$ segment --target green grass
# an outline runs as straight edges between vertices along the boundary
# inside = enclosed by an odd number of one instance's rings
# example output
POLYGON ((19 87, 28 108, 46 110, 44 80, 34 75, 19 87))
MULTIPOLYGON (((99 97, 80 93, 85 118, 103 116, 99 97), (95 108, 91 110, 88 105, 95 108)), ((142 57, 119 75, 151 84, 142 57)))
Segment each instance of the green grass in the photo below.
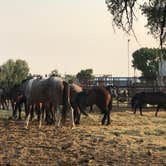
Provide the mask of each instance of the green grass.
POLYGON ((12 112, 8 110, 0 110, 0 119, 4 119, 3 120, 7 119, 12 116, 12 112))

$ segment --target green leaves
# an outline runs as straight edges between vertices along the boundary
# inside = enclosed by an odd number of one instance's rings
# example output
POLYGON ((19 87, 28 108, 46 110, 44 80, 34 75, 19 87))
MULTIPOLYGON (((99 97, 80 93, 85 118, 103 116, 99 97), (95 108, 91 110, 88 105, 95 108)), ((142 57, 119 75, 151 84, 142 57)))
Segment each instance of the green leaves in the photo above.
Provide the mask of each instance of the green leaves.
MULTIPOLYGON (((161 50, 159 49, 154 49, 156 48, 151 49, 147 48, 142 48, 134 52, 132 56, 133 56, 133 62, 132 60, 133 66, 134 67, 142 72, 142 76, 143 76, 148 79, 156 79, 158 72, 158 66, 160 58, 161 52, 161 50)), ((163 49, 162 54, 163 54, 163 58, 166 59, 166 49, 163 49)))
POLYGON ((19 59, 15 61, 11 59, 10 58, 7 62, 0 67, 1 68, 0 75, 0 83, 1 87, 5 88, 9 88, 13 87, 13 86, 18 84, 21 83, 22 80, 26 79, 29 73, 29 69, 28 65, 26 61, 22 60, 19 59))
POLYGON ((93 69, 85 69, 87 70, 82 70, 79 72, 78 72, 76 76, 79 81, 79 82, 86 81, 93 78, 93 69))
POLYGON ((113 17, 113 25, 114 25, 119 28, 121 28, 128 33, 131 31, 133 31, 133 27, 134 17, 136 17, 134 12, 138 9, 140 9, 141 10, 143 15, 147 18, 147 22, 146 27, 150 28, 149 29, 149 33, 151 34, 160 41, 160 46, 162 47, 166 39, 165 40, 166 33, 164 30, 164 29, 166 26, 166 1, 164 0, 150 0, 146 1, 146 0, 141 1, 137 0, 105 0, 108 10, 111 14, 113 17))

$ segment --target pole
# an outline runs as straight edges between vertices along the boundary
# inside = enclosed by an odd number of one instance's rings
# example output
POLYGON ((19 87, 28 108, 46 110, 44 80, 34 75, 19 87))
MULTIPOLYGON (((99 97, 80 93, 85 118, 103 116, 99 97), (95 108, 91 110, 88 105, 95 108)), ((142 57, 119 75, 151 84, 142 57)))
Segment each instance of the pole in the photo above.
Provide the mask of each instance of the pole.
POLYGON ((130 82, 129 78, 130 74, 130 70, 129 69, 130 69, 129 60, 129 47, 130 39, 128 39, 128 48, 127 52, 128 56, 128 86, 127 91, 127 95, 128 105, 129 103, 129 89, 130 83, 129 80, 130 82))
POLYGON ((128 85, 129 83, 130 72, 130 68, 129 59, 130 61, 129 56, 129 50, 130 52, 129 47, 130 39, 128 39, 128 48, 127 52, 128 56, 128 85))

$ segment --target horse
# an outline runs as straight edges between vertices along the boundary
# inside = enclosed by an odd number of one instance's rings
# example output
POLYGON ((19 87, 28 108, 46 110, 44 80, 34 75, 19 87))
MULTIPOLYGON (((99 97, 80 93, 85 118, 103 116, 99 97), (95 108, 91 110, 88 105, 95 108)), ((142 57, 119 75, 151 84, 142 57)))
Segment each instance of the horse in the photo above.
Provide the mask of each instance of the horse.
POLYGON ((2 110, 8 109, 8 104, 6 100, 6 94, 4 89, 0 89, 0 108, 4 109, 2 110))
POLYGON ((110 113, 112 109, 112 97, 109 91, 107 90, 103 87, 95 87, 85 92, 80 92, 77 97, 77 102, 79 106, 80 109, 82 110, 86 109, 86 107, 91 105, 95 105, 102 111, 100 112, 105 114, 104 115, 101 122, 103 126, 104 125, 107 118, 107 123, 105 124, 109 125, 110 123, 110 113))
MULTIPOLYGON (((71 108, 70 101, 70 88, 68 83, 66 82, 61 78, 52 76, 46 79, 30 79, 26 87, 26 93, 25 93, 27 100, 28 110, 27 117, 25 123, 25 128, 29 128, 28 127, 30 116, 30 111, 31 113, 33 109, 32 108, 34 104, 36 105, 40 105, 40 103, 43 103, 44 104, 46 109, 50 109, 50 106, 52 112, 57 114, 56 117, 54 113, 54 117, 56 118, 56 125, 59 126, 60 124, 61 119, 60 110, 60 105, 64 106, 63 107, 63 111, 62 111, 64 119, 66 118, 66 112, 67 110, 70 111, 70 122, 71 126, 74 126, 74 124, 73 109, 71 108)), ((39 121, 39 129, 41 126, 42 118, 42 114, 40 114, 39 121)))
POLYGON ((159 111, 160 108, 166 108, 166 94, 162 92, 140 92, 142 93, 138 93, 134 95, 131 101, 131 105, 134 110, 134 114, 135 114, 138 107, 139 107, 140 113, 140 115, 144 115, 142 113, 142 109, 145 104, 156 105, 157 105, 157 108, 155 114, 156 118, 159 111))
POLYGON ((17 110, 19 110, 19 115, 18 119, 21 120, 22 105, 24 105, 25 109, 25 113, 27 116, 27 106, 25 93, 26 89, 26 85, 27 85, 30 78, 28 79, 23 80, 20 84, 13 86, 14 87, 10 89, 9 93, 9 97, 11 102, 13 113, 13 118, 16 118, 17 116, 17 110))
POLYGON ((85 116, 89 116, 88 115, 85 111, 84 113, 84 110, 80 110, 80 109, 77 102, 77 97, 79 93, 83 91, 82 87, 81 87, 78 85, 74 83, 70 83, 70 101, 71 105, 74 110, 74 118, 75 124, 78 124, 76 125, 80 124, 80 117, 82 112, 85 116))

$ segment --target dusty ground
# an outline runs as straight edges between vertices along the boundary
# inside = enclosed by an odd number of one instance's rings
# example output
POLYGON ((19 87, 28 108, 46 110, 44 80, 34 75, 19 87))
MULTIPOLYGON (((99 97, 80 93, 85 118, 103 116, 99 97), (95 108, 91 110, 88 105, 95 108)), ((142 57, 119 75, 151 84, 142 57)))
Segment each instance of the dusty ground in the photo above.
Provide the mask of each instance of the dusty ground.
POLYGON ((69 127, 55 128, 55 126, 49 126, 43 125, 41 129, 39 130, 36 122, 31 122, 28 130, 23 129, 24 121, 19 121, 7 120, 10 115, 11 114, 5 111, 0 111, 0 165, 13 165, 11 166, 20 165, 53 165, 57 166, 79 165, 93 165, 91 166, 100 165, 113 165, 117 166, 126 165, 126 166, 133 165, 143 165, 147 166, 158 165, 166 165, 166 111, 159 112, 159 118, 154 117, 154 112, 144 112, 144 116, 142 118, 139 114, 133 115, 129 110, 118 111, 117 113, 114 109, 112 113, 112 122, 110 126, 101 126, 99 122, 101 115, 94 113, 87 118, 82 116, 81 125, 71 130, 69 127))

